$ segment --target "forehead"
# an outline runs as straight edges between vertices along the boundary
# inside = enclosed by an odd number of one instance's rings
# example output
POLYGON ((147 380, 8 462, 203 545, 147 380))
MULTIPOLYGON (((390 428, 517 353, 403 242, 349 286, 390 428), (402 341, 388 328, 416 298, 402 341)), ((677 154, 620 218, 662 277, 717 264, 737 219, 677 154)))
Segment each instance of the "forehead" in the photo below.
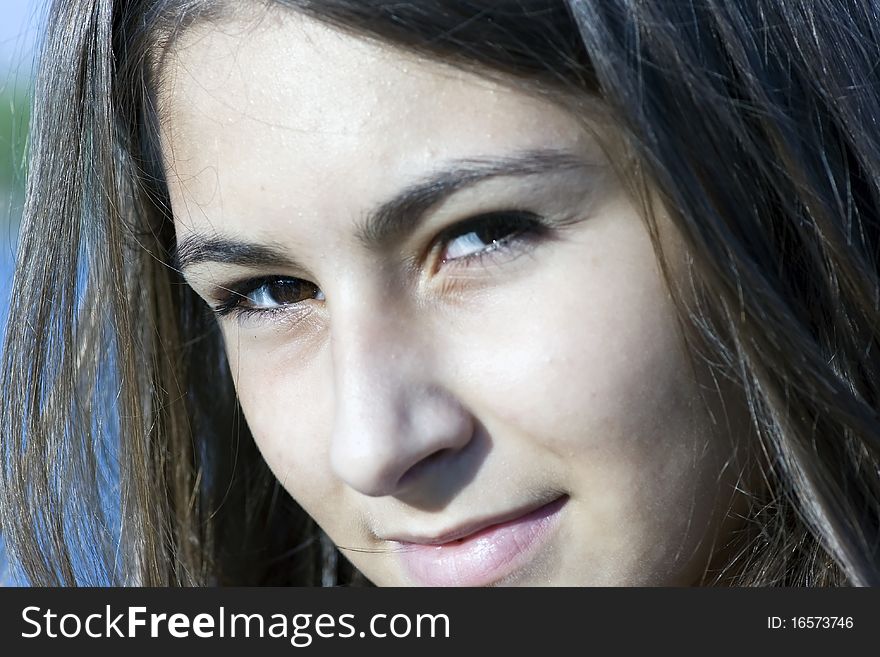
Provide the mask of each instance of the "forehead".
POLYGON ((379 202, 412 179, 420 177, 445 161, 560 146, 572 149, 591 147, 583 130, 562 109, 509 86, 427 59, 341 32, 281 7, 195 25, 182 36, 164 63, 160 93, 161 134, 171 194, 199 207, 201 212, 186 214, 193 228, 222 219, 233 232, 260 230, 251 220, 255 195, 271 200, 273 213, 319 212, 326 217, 339 216, 365 204, 379 202))

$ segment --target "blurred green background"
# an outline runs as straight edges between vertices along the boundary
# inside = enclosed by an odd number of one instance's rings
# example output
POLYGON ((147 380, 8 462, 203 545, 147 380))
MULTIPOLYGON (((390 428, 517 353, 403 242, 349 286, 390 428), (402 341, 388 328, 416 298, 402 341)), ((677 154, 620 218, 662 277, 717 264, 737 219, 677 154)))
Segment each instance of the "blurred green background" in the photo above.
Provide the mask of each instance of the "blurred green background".
MULTIPOLYGON (((30 101, 35 53, 42 32, 43 18, 47 4, 47 0, 0 0, 0 293, 7 294, 12 257, 23 201, 25 178, 25 149, 30 112, 30 101)), ((0 314, 5 316, 5 297, 0 314)))
MULTIPOLYGON (((26 148, 35 53, 43 31, 44 15, 48 0, 0 0, 0 328, 5 326, 7 318, 7 306, 14 265, 14 254, 24 197, 26 148)), ((5 557, 5 549, 0 532, 0 584, 26 584, 12 572, 5 557)))
MULTIPOLYGON (((24 169, 27 132, 30 115, 30 86, 19 80, 14 80, 0 89, 0 196, 3 200, 0 221, 5 233, 17 228, 23 197, 25 177, 24 169)), ((8 250, 9 244, 4 242, 4 250, 8 250)))

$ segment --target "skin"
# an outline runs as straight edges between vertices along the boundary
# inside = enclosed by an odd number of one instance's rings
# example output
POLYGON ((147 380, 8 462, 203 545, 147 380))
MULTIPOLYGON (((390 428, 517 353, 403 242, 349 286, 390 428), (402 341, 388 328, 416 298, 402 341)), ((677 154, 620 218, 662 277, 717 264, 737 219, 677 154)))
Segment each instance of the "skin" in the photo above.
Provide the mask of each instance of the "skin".
MULTIPOLYGON (((164 63, 161 95, 162 141, 179 243, 220 237, 272 248, 292 262, 237 264, 206 259, 184 266, 187 282, 214 309, 232 298, 262 312, 218 317, 243 412, 262 454, 283 485, 369 579, 380 585, 413 585, 389 538, 404 536, 437 536, 480 518, 496 517, 567 495, 553 530, 528 562, 492 585, 677 585, 697 583, 734 526, 727 516, 736 477, 734 435, 701 393, 706 375, 691 369, 672 302, 643 222, 591 131, 564 110, 514 87, 341 33, 282 9, 271 9, 258 17, 239 15, 189 29, 164 63), (495 161, 537 151, 566 154, 568 165, 541 174, 496 176, 461 189, 427 209, 405 232, 384 245, 366 244, 358 233, 369 211, 439 170, 462 168, 462 161, 495 161), (477 215, 498 210, 524 210, 544 218, 544 235, 510 239, 493 252, 468 228, 444 233, 477 215), (303 279, 301 301, 279 303, 278 286, 229 297, 242 281, 267 276, 303 279)), ((682 273, 683 251, 671 225, 661 216, 661 238, 676 277, 682 273)))

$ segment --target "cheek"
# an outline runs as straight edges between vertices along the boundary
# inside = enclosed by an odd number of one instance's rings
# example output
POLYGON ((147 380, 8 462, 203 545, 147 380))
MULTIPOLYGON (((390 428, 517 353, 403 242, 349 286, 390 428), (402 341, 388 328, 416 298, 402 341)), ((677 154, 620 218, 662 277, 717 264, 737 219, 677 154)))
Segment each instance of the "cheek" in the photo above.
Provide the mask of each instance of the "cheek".
POLYGON ((227 331, 227 355, 241 406, 254 440, 267 464, 286 490, 303 506, 313 512, 320 508, 320 504, 338 484, 330 472, 328 451, 329 421, 332 411, 329 407, 328 382, 320 366, 321 352, 304 355, 302 346, 295 343, 269 346, 257 341, 249 342, 244 331, 232 338, 238 331, 227 331))
POLYGON ((608 209, 594 230, 585 230, 579 238, 557 246, 539 260, 536 274, 497 291, 491 301, 458 326, 458 333, 448 346, 466 345, 467 355, 461 359, 461 380, 474 382, 475 396, 483 399, 487 411, 505 425, 522 429, 566 457, 583 450, 635 448, 640 441, 658 441, 657 429, 693 418, 693 387, 673 305, 659 272, 649 238, 637 220, 608 209))

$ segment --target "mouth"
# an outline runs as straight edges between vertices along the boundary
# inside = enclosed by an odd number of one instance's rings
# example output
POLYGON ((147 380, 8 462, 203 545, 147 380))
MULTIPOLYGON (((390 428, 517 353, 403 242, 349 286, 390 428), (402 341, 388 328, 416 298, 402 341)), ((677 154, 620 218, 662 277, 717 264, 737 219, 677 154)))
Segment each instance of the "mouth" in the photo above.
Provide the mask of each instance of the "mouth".
POLYGON ((547 543, 555 528, 562 510, 569 498, 564 495, 536 508, 525 509, 471 524, 436 537, 405 537, 392 541, 403 568, 414 582, 423 586, 485 586, 501 580, 528 563, 541 546, 547 543))

